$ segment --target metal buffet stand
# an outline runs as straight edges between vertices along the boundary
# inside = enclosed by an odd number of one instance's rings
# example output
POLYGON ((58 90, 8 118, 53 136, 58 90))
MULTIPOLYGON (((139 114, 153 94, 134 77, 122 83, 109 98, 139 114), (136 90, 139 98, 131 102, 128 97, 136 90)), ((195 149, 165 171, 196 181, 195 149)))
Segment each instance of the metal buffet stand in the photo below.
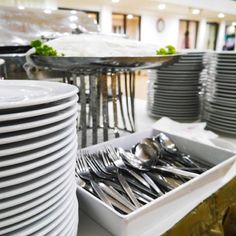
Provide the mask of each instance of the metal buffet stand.
POLYGON ((100 34, 98 25, 83 12, 77 11, 73 18, 77 20, 72 23, 78 27, 71 29, 71 15, 70 11, 57 10, 49 14, 44 14, 40 9, 26 9, 22 11, 16 8, 2 7, 0 10, 0 57, 6 61, 7 75, 7 79, 56 79, 60 78, 64 82, 73 84, 79 87, 79 101, 80 105, 79 128, 79 144, 83 147, 103 141, 108 140, 111 136, 118 137, 124 132, 135 132, 135 113, 134 108, 135 86, 135 70, 151 68, 161 65, 163 62, 172 60, 174 56, 132 57, 106 57, 102 58, 94 57, 42 57, 32 56, 31 59, 35 68, 29 67, 26 74, 23 66, 26 61, 25 53, 28 51, 31 40, 40 38, 46 41, 66 34, 77 33, 83 33, 100 34))
POLYGON ((32 55, 31 58, 35 66, 39 68, 55 71, 63 71, 69 76, 67 81, 79 87, 79 101, 80 105, 79 120, 79 135, 81 147, 85 147, 90 144, 95 144, 101 141, 107 141, 111 135, 118 138, 122 132, 135 132, 135 112, 134 108, 135 86, 135 71, 137 70, 153 68, 165 63, 178 59, 179 55, 171 56, 132 57, 45 57, 32 55))

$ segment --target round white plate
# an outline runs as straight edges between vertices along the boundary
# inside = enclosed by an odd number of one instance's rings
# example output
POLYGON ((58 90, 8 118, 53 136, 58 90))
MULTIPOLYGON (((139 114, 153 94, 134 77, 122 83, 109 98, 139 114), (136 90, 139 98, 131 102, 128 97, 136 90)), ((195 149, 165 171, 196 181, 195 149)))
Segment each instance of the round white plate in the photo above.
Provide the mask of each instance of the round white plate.
POLYGON ((14 207, 4 209, 1 209, 1 212, 0 219, 8 218, 19 214, 23 212, 29 211, 29 210, 37 208, 37 206, 43 204, 48 201, 51 201, 58 196, 66 190, 69 185, 69 184, 73 182, 75 177, 73 173, 69 174, 68 172, 68 176, 63 181, 59 182, 57 180, 57 185, 47 192, 46 192, 38 197, 26 202, 19 205, 14 206, 14 207))
POLYGON ((23 173, 29 171, 33 170, 40 167, 48 164, 60 158, 67 153, 77 146, 77 140, 75 139, 70 142, 62 148, 59 150, 53 153, 40 158, 40 159, 30 161, 22 164, 18 164, 10 166, 5 167, 0 173, 0 178, 11 176, 23 173))
POLYGON ((30 129, 39 127, 54 123, 60 121, 69 117, 77 113, 78 109, 77 103, 76 105, 72 106, 61 111, 37 117, 28 118, 25 120, 20 120, 5 122, 0 123, 0 133, 16 132, 17 131, 30 129))
MULTIPOLYGON (((57 231, 56 230, 55 234, 53 230, 52 235, 62 235, 75 236, 73 235, 77 236, 77 232, 79 220, 79 216, 78 211, 79 213, 78 204, 79 203, 75 202, 75 205, 73 213, 72 218, 68 224, 66 226, 61 232, 57 231)), ((51 232, 50 233, 51 235, 51 232)))
POLYGON ((34 205, 34 201, 40 201, 40 198, 48 198, 44 196, 50 193, 49 192, 54 190, 57 187, 67 181, 68 178, 71 178, 72 174, 74 177, 74 172, 75 171, 71 172, 68 171, 63 174, 53 181, 52 181, 47 184, 27 193, 23 194, 19 196, 15 196, 7 199, 1 200, 0 210, 6 213, 7 215, 6 211, 12 211, 10 210, 19 212, 17 209, 18 205, 21 208, 28 209, 31 207, 30 206, 34 205), (29 202, 29 208, 27 205, 29 202))
POLYGON ((31 181, 38 178, 43 178, 43 176, 47 175, 58 169, 64 165, 72 159, 75 159, 76 155, 75 153, 77 149, 77 147, 78 146, 74 145, 73 149, 60 158, 51 163, 46 165, 47 166, 42 166, 32 170, 16 175, 8 176, 7 178, 3 178, 0 183, 0 188, 5 188, 13 186, 27 182, 31 181))
MULTIPOLYGON (((73 203, 74 195, 71 190, 70 194, 66 194, 63 198, 49 208, 35 216, 27 220, 20 222, 19 223, 14 225, 14 224, 1 230, 0 228, 0 234, 4 234, 12 232, 16 235, 29 235, 43 228, 45 230, 47 229, 47 225, 51 223, 53 221, 58 221, 62 218, 66 218, 65 217, 68 213, 68 211, 71 211, 74 204, 73 203)), ((45 235, 43 234, 37 234, 40 235, 45 235)), ((76 192, 72 189, 74 193, 76 192)))
POLYGON ((0 145, 18 142, 22 142, 22 141, 36 138, 55 132, 60 130, 71 125, 75 122, 76 122, 77 114, 76 114, 62 121, 57 122, 52 124, 36 128, 35 129, 23 130, 16 132, 14 132, 2 134, 2 136, 0 140, 0 145))
MULTIPOLYGON (((54 227, 50 232, 47 232, 48 235, 64 235, 68 236, 72 234, 68 233, 70 232, 76 221, 78 225, 78 206, 77 199, 76 199, 73 201, 74 205, 73 209, 72 211, 68 213, 67 217, 61 222, 57 225, 53 224, 51 228, 54 227)), ((44 233, 46 233, 41 231, 40 234, 44 233)))
POLYGON ((28 111, 24 111, 24 107, 22 107, 22 111, 20 112, 11 113, 3 114, 0 115, 0 122, 5 121, 15 120, 27 118, 32 117, 39 116, 56 112, 63 110, 76 104, 78 99, 77 95, 75 96, 74 96, 69 100, 65 101, 67 102, 62 102, 49 107, 36 109, 28 111))
POLYGON ((24 227, 26 228, 22 230, 18 230, 21 235, 30 235, 34 233, 37 235, 48 235, 49 232, 56 227, 60 225, 64 221, 68 218, 69 215, 73 213, 73 209, 75 204, 74 201, 74 194, 70 194, 72 195, 67 199, 56 209, 45 217, 44 217, 39 221, 35 222, 28 227, 24 227))
POLYGON ((236 130, 229 129, 225 128, 223 128, 220 126, 215 125, 217 126, 213 125, 215 124, 207 123, 207 128, 212 130, 217 131, 224 133, 232 134, 235 135, 236 130))
POLYGON ((5 109, 30 106, 47 103, 60 100, 66 98, 71 97, 76 94, 78 91, 77 87, 70 85, 62 83, 42 81, 26 80, 0 80, 0 109, 5 109))
POLYGON ((207 116, 210 121, 212 118, 220 119, 223 125, 225 122, 233 122, 231 123, 236 124, 236 120, 235 117, 231 117, 224 115, 213 113, 215 112, 205 111, 207 112, 207 116))
POLYGON ((3 167, 20 164, 27 162, 29 162, 38 158, 43 158, 48 156, 64 147, 74 140, 78 139, 77 138, 75 131, 73 134, 69 135, 63 139, 56 142, 52 144, 44 146, 44 147, 34 150, 24 153, 15 154, 5 157, 1 157, 0 160, 0 166, 3 167))
MULTIPOLYGON (((61 201, 61 199, 67 195, 68 198, 68 192, 70 193, 72 188, 73 188, 74 183, 72 181, 71 183, 67 181, 67 185, 56 195, 55 194, 52 198, 48 198, 47 201, 42 202, 44 203, 39 204, 33 208, 30 209, 26 211, 22 211, 18 213, 20 214, 15 215, 11 215, 11 217, 6 218, 2 218, 0 224, 0 228, 8 226, 9 227, 13 224, 24 221, 27 219, 31 218, 36 215, 50 207, 55 204, 59 201, 61 201)), ((17 226, 19 227, 19 223, 17 226)))
POLYGON ((3 157, 6 156, 20 153, 29 151, 49 145, 58 141, 64 138, 71 133, 72 133, 75 128, 75 126, 76 125, 72 124, 71 125, 63 129, 53 133, 37 138, 31 140, 27 140, 20 142, 2 145, 2 146, 0 149, 0 157, 3 156, 3 157))
POLYGON ((50 173, 44 176, 39 179, 35 179, 31 181, 20 184, 16 186, 11 186, 7 188, 2 189, 0 198, 1 200, 5 199, 5 200, 12 197, 20 195, 27 195, 27 193, 33 190, 35 190, 41 187, 42 186, 47 184, 54 180, 60 176, 65 174, 66 171, 73 171, 74 173, 73 165, 74 167, 74 160, 71 159, 67 164, 50 173))

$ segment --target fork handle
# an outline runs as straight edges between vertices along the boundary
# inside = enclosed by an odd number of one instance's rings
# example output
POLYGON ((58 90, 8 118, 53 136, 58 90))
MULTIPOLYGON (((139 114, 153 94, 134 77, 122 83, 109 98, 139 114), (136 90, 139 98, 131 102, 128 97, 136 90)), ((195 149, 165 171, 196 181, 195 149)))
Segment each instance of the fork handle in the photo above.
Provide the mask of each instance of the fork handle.
POLYGON ((132 201, 136 208, 138 208, 142 206, 138 201, 135 196, 132 190, 126 180, 122 174, 118 172, 117 175, 119 181, 121 185, 129 197, 131 201, 132 201))
POLYGON ((150 189, 151 189, 151 188, 148 182, 143 178, 135 172, 134 171, 127 168, 125 170, 137 180, 145 186, 150 189))
POLYGON ((98 196, 101 200, 112 208, 114 209, 111 203, 106 195, 100 187, 94 180, 90 180, 91 185, 94 190, 98 196))

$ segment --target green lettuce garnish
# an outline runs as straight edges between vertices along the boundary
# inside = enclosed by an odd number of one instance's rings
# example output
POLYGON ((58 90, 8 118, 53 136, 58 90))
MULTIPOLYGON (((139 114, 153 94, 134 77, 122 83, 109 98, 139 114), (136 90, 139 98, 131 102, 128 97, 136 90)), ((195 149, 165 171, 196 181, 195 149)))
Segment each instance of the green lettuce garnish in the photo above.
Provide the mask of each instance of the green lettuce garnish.
POLYGON ((36 55, 45 56, 64 56, 64 54, 63 53, 59 53, 53 48, 43 43, 42 41, 38 40, 34 40, 32 41, 31 42, 31 47, 35 48, 35 53, 36 55))

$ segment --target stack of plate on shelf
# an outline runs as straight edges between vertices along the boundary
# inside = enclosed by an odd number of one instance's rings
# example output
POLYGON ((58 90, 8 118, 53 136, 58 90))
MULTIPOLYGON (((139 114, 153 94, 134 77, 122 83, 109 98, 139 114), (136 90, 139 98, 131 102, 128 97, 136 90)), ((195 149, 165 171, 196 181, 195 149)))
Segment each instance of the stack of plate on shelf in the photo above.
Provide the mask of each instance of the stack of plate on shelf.
POLYGON ((65 235, 72 236, 76 235, 78 224, 78 204, 76 196, 76 186, 74 172, 77 145, 76 130, 77 106, 77 88, 73 86, 60 83, 44 82, 34 81, 6 80, 0 82, 0 193, 0 235, 65 235))
POLYGON ((236 134, 236 53, 224 52, 226 53, 212 53, 210 56, 209 64, 208 81, 206 87, 206 92, 205 97, 203 119, 207 121, 207 127, 213 130, 231 134, 236 134))
POLYGON ((155 70, 151 70, 149 73, 148 90, 148 110, 151 116, 158 117, 166 116, 176 120, 188 120, 197 119, 199 115, 200 102, 199 93, 201 88, 200 83, 200 74, 202 70, 203 66, 202 61, 203 55, 202 51, 197 53, 193 53, 183 54, 178 61, 171 64, 165 63, 160 67, 155 70))

